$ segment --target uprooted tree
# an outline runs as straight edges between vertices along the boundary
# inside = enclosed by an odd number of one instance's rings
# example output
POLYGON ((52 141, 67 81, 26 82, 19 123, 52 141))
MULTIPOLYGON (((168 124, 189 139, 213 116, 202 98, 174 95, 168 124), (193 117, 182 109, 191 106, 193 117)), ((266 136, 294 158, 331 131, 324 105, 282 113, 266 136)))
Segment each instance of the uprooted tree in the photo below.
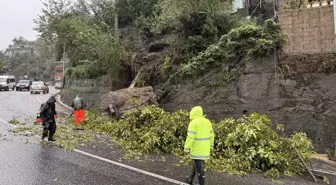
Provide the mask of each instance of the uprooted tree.
MULTIPOLYGON (((305 169, 302 166, 301 162, 297 156, 296 149, 305 162, 309 162, 313 153, 313 147, 311 142, 304 133, 295 133, 288 137, 285 133, 283 125, 276 125, 274 130, 271 120, 265 115, 255 113, 238 119, 228 118, 217 123, 213 122, 213 126, 215 133, 215 145, 211 159, 207 165, 207 169, 241 175, 251 172, 265 172, 265 175, 275 178, 279 177, 280 173, 290 176, 300 175, 305 169)), ((94 112, 90 112, 85 126, 96 131, 106 133, 112 137, 120 146, 128 151, 131 156, 139 154, 147 153, 171 154, 182 158, 180 162, 185 162, 189 160, 183 154, 184 143, 187 135, 187 130, 189 119, 188 112, 181 110, 174 113, 169 113, 155 106, 149 106, 124 114, 119 120, 101 116, 94 112)))

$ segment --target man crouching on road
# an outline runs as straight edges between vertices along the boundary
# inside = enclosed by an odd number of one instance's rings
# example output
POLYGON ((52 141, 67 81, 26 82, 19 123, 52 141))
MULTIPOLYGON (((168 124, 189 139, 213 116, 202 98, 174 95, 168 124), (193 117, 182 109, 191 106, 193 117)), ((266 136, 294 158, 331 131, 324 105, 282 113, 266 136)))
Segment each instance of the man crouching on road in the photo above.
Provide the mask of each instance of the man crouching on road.
POLYGON ((51 96, 48 100, 48 101, 42 104, 40 110, 39 115, 42 119, 43 132, 42 139, 43 140, 47 137, 48 137, 48 141, 56 141, 53 137, 56 131, 56 123, 55 118, 59 117, 58 116, 55 107, 56 100, 54 96, 51 96))
POLYGON ((185 144, 184 150, 186 153, 190 153, 190 155, 193 160, 193 166, 191 175, 187 179, 187 184, 192 184, 196 173, 198 178, 200 185, 205 185, 204 161, 210 159, 210 151, 213 147, 214 143, 214 134, 212 124, 209 120, 204 117, 202 107, 196 106, 191 110, 190 115, 190 119, 191 121, 188 128, 188 135, 185 144))

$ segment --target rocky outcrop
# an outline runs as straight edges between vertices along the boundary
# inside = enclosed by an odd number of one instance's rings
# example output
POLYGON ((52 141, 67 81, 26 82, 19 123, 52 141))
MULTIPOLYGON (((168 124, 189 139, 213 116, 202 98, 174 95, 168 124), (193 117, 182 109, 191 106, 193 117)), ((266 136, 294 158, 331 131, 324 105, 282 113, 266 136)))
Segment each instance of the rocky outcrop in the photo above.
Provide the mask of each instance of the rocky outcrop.
POLYGON ((302 73, 286 78, 279 72, 275 73, 273 58, 268 58, 249 62, 236 82, 231 83, 223 86, 214 86, 213 83, 222 80, 220 73, 208 74, 194 81, 174 86, 169 98, 161 105, 168 111, 175 111, 179 109, 190 109, 196 105, 201 105, 204 109, 207 116, 212 119, 220 120, 226 117, 237 117, 242 115, 243 111, 254 112, 260 112, 269 115, 274 123, 284 124, 289 134, 293 132, 300 131, 306 132, 308 136, 313 142, 317 151, 325 152, 325 150, 334 144, 336 140, 336 126, 335 122, 336 118, 336 74, 314 73, 302 73))
POLYGON ((108 111, 111 115, 118 116, 123 113, 129 111, 130 111, 142 106, 153 105, 157 105, 156 96, 156 95, 152 87, 144 87, 142 88, 131 88, 123 89, 115 91, 112 91, 107 94, 103 95, 101 99, 101 105, 100 109, 103 111, 108 111))

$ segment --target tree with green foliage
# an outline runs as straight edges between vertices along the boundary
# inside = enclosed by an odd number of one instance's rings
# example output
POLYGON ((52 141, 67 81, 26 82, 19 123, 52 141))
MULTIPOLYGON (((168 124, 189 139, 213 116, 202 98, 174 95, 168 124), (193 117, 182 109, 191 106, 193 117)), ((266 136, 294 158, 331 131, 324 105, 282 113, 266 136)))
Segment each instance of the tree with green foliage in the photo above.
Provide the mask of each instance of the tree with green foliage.
POLYGON ((54 50, 53 45, 47 45, 43 40, 39 39, 35 41, 30 41, 22 37, 17 37, 13 39, 11 46, 14 51, 14 55, 10 57, 5 59, 12 74, 21 79, 25 74, 29 74, 31 78, 40 78, 46 80, 50 80, 54 77, 52 75, 54 70, 53 69, 54 64, 53 62, 54 54, 54 50), (18 50, 22 50, 19 53, 18 50), (28 65, 29 62, 29 67, 28 65))
POLYGON ((62 59, 64 48, 70 61, 70 67, 76 67, 83 64, 87 65, 74 70, 76 74, 85 74, 93 78, 99 75, 112 74, 117 75, 124 61, 130 59, 126 57, 133 55, 132 47, 125 47, 129 50, 124 49, 123 45, 130 44, 119 38, 115 31, 126 26, 134 27, 144 34, 144 44, 148 41, 153 42, 152 38, 171 34, 178 36, 169 42, 169 51, 170 65, 180 65, 184 74, 196 76, 208 70, 221 65, 225 67, 228 61, 242 57, 252 57, 267 56, 274 47, 282 42, 281 31, 274 22, 268 21, 263 25, 259 25, 254 21, 238 21, 239 17, 231 14, 230 2, 219 0, 145 0, 141 1, 135 0, 92 0, 88 1, 80 0, 73 1, 67 0, 58 1, 54 0, 45 0, 42 14, 36 19, 37 29, 41 34, 41 39, 55 46, 56 60, 62 59))
POLYGON ((181 17, 195 13, 202 13, 208 16, 213 17, 216 15, 220 15, 227 12, 228 8, 231 8, 224 1, 220 0, 196 0, 198 1, 192 0, 160 0, 158 6, 160 14, 156 15, 155 20, 157 24, 155 30, 159 32, 167 29, 171 29, 178 28, 180 24, 179 20, 181 17))
POLYGON ((157 10, 156 7, 157 3, 158 5, 159 0, 145 0, 141 1, 137 0, 116 0, 116 7, 117 13, 120 18, 119 19, 119 25, 122 27, 126 26, 131 25, 140 18, 145 18, 143 19, 149 20, 154 17, 154 16, 157 10))
POLYGON ((56 55, 56 60, 62 60, 64 49, 70 62, 70 67, 76 67, 82 65, 87 65, 87 67, 79 67, 78 70, 81 71, 85 69, 90 71, 75 73, 78 74, 85 74, 89 76, 82 76, 84 79, 85 77, 94 78, 101 75, 105 75, 109 74, 115 76, 119 75, 120 64, 125 56, 125 53, 121 43, 117 39, 113 37, 113 29, 114 22, 110 20, 114 15, 114 4, 110 1, 107 0, 103 1, 94 0, 90 1, 84 1, 80 0, 74 1, 66 1, 68 0, 59 1, 49 0, 44 2, 45 8, 43 8, 42 14, 36 19, 37 29, 41 34, 41 38, 48 43, 54 43, 56 55))
POLYGON ((103 31, 96 25, 86 20, 81 17, 76 17, 72 18, 65 18, 58 21, 55 26, 55 30, 58 37, 58 43, 62 45, 63 44, 65 45, 67 54, 70 61, 70 66, 75 67, 82 64, 81 61, 85 60, 97 65, 97 70, 95 75, 90 70, 91 77, 95 77, 99 75, 114 74, 118 74, 119 70, 120 62, 122 60, 124 51, 121 45, 111 36, 107 33, 103 31))
POLYGON ((39 15, 38 16, 34 21, 37 27, 34 29, 40 33, 40 37, 46 41, 55 41, 56 37, 54 33, 54 22, 58 20, 58 19, 67 15, 71 13, 72 11, 72 1, 70 0, 44 0, 43 3, 43 7, 41 11, 43 13, 39 15))
POLYGON ((5 60, 5 56, 3 52, 1 50, 0 52, 0 71, 2 71, 6 64, 5 60))
POLYGON ((4 70, 3 69, 6 65, 6 63, 2 60, 0 60, 0 71, 4 70))

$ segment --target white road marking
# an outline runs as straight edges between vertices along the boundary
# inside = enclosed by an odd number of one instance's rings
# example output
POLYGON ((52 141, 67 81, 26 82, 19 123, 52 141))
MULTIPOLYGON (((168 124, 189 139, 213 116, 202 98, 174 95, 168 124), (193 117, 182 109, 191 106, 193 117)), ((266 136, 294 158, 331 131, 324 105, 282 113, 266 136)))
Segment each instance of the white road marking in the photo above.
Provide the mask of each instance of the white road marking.
POLYGON ((59 103, 63 106, 69 109, 73 110, 74 109, 65 104, 60 100, 60 99, 59 97, 58 103, 59 103))
MULTIPOLYGON (((130 166, 114 161, 108 159, 95 155, 89 153, 76 149, 74 151, 83 155, 93 158, 115 165, 131 170, 145 175, 153 177, 159 179, 176 184, 181 185, 187 185, 187 184, 170 178, 166 177, 153 173, 143 170, 130 166)), ((44 103, 43 102, 38 95, 37 98, 37 99, 40 103, 44 103)), ((9 123, 5 121, 3 121, 5 120, 0 119, 0 121, 4 123, 9 123)), ((62 105, 64 105, 63 102, 59 101, 62 105)), ((41 137, 37 136, 35 137, 39 138, 41 137)), ((66 113, 65 111, 64 113, 66 113)))
MULTIPOLYGON (((72 150, 83 155, 100 160, 101 161, 105 162, 121 167, 134 171, 140 173, 156 178, 169 182, 180 185, 188 185, 188 184, 166 177, 153 173, 143 170, 130 166, 114 161, 108 159, 95 155, 89 153, 76 149, 72 150)), ((40 139, 40 136, 35 135, 35 137, 40 139)))
MULTIPOLYGON (((76 149, 74 149, 75 152, 91 157, 105 162, 119 166, 136 172, 140 173, 157 178, 162 180, 176 184, 183 185, 187 185, 187 184, 176 180, 165 177, 160 175, 143 170, 130 166, 114 161, 108 159, 95 155, 89 153, 76 149)), ((336 174, 335 172, 331 172, 320 169, 313 169, 312 171, 336 176, 336 174)), ((3 123, 7 124, 9 123, 5 121, 1 119, 0 118, 0 122, 4 122, 3 123)), ((41 138, 40 137, 36 135, 37 138, 41 138)), ((14 126, 13 124, 12 126, 14 126)))
POLYGON ((2 122, 6 124, 8 123, 8 122, 1 119, 0 118, 0 122, 2 122))
POLYGON ((336 177, 336 172, 327 171, 322 169, 314 169, 311 171, 318 172, 331 175, 335 175, 336 177))
POLYGON ((79 150, 75 149, 74 151, 81 154, 97 159, 105 162, 119 166, 133 171, 147 175, 153 177, 169 182, 180 185, 187 185, 187 184, 176 180, 165 177, 160 175, 143 170, 133 167, 117 162, 104 158, 79 150))
POLYGON ((11 126, 15 128, 17 127, 17 125, 9 124, 7 121, 0 119, 0 122, 2 122, 11 126))
POLYGON ((43 101, 38 97, 40 96, 37 96, 37 100, 41 103, 43 103, 43 101))

